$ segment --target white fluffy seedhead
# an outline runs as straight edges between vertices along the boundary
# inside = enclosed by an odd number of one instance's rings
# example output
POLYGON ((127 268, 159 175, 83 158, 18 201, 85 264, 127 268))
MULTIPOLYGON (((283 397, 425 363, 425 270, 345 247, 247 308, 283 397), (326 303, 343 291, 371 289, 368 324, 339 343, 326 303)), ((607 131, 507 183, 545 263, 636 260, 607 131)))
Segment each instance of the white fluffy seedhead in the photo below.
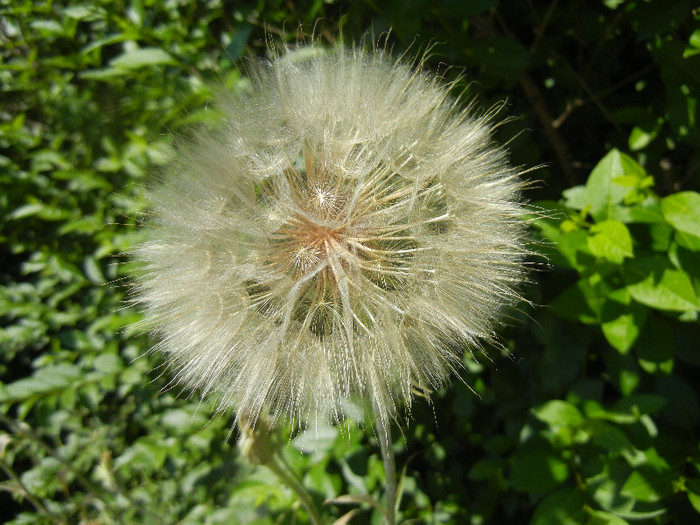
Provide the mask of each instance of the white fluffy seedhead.
POLYGON ((143 270, 137 279, 136 296, 178 380, 187 387, 218 396, 222 410, 231 406, 249 424, 261 417, 274 422, 281 417, 303 424, 321 419, 340 420, 349 401, 365 403, 386 423, 402 407, 409 409, 414 391, 433 391, 461 368, 463 353, 490 339, 504 307, 519 299, 515 289, 523 279, 524 231, 518 174, 491 139, 488 117, 475 117, 461 107, 442 82, 392 59, 385 52, 309 47, 253 66, 249 86, 242 94, 220 96, 223 123, 215 132, 202 132, 183 147, 150 196, 151 210, 146 229, 148 240, 133 251, 143 270))

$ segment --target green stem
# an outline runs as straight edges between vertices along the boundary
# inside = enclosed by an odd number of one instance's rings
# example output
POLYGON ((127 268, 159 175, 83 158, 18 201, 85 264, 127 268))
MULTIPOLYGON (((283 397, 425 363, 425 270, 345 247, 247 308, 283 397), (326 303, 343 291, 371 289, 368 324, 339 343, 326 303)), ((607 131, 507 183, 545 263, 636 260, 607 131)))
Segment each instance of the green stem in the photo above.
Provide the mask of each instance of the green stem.
POLYGON ((269 457, 269 460, 264 463, 277 477, 295 493, 306 510, 313 525, 322 525, 321 515, 310 494, 304 487, 289 465, 276 453, 269 457))
POLYGON ((389 424, 381 417, 377 417, 376 422, 376 428, 384 466, 385 476, 386 509, 387 511, 386 519, 387 525, 395 525, 396 517, 396 493, 397 487, 395 461, 392 444, 390 422, 389 424))
POLYGON ((0 466, 7 476, 13 480, 21 490, 21 495, 33 505, 37 511, 47 517, 57 525, 63 525, 65 522, 52 512, 37 498, 36 499, 10 465, 2 458, 0 458, 0 466))

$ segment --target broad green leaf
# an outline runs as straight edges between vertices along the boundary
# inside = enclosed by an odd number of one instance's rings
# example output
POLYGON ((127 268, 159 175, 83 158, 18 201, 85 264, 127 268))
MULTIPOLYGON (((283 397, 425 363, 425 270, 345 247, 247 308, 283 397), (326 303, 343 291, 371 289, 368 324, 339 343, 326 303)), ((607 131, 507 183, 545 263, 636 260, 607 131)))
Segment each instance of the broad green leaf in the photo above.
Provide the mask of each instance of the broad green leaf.
POLYGON ((562 487, 544 497, 538 505, 530 522, 531 525, 550 525, 554 523, 558 525, 580 525, 584 517, 584 511, 583 509, 584 499, 582 491, 575 487, 562 487))
POLYGON ((567 189, 562 192, 566 206, 572 209, 577 210, 581 210, 588 204, 586 196, 586 190, 585 186, 580 185, 567 189))
POLYGON ((697 494, 692 492, 688 492, 687 494, 688 498, 689 501, 695 510, 696 512, 700 514, 700 495, 697 494))
POLYGON ((174 430, 178 433, 185 433, 202 427, 207 423, 208 419, 207 415, 202 411, 198 410, 198 406, 195 405, 186 410, 189 407, 171 409, 164 412, 160 421, 164 426, 174 430))
POLYGON ((574 427, 580 425, 585 421, 580 411, 573 404, 560 400, 552 400, 532 410, 536 418, 546 423, 551 427, 566 426, 570 426, 574 427))
POLYGON ((302 452, 307 453, 315 453, 321 451, 326 451, 330 450, 338 434, 337 428, 332 426, 314 426, 305 430, 295 437, 292 443, 293 447, 302 452))
POLYGON ((49 394, 67 388, 72 388, 81 377, 82 373, 79 367, 69 364, 61 364, 50 367, 42 368, 36 371, 32 376, 18 380, 7 385, 0 402, 17 402, 35 396, 49 394))
POLYGON ((692 282, 686 273, 673 267, 666 257, 658 256, 653 256, 634 260, 623 268, 623 275, 629 292, 633 299, 643 304, 660 310, 684 312, 699 310, 700 306, 692 282))
POLYGON ((658 129, 648 130, 643 129, 639 126, 635 126, 630 133, 628 140, 628 145, 631 151, 635 151, 643 149, 655 138, 658 133, 658 129))
POLYGON ((152 47, 147 47, 128 51, 110 61, 110 65, 115 68, 133 69, 155 65, 173 65, 178 62, 169 54, 160 48, 152 47))
POLYGON ((654 469, 646 467, 640 467, 639 469, 632 472, 624 484, 621 490, 621 494, 643 502, 656 502, 671 493, 670 480, 663 471, 661 474, 654 469))
POLYGON ((590 206, 590 212, 594 219, 599 222, 609 219, 615 219, 620 213, 615 211, 631 188, 615 183, 616 178, 632 175, 643 178, 648 177, 644 169, 631 158, 615 149, 613 149, 596 165, 588 179, 585 188, 585 203, 590 206))
MULTIPOLYGON (((610 300, 603 305, 601 328, 606 339, 613 347, 623 354, 628 352, 630 348, 634 345, 646 320, 647 314, 647 308, 637 303, 628 304, 624 305, 610 300)), ((624 290, 628 296, 629 294, 625 288, 624 290)))
POLYGON ((606 259, 614 263, 621 264, 625 257, 633 257, 632 239, 628 229, 623 223, 615 220, 606 220, 592 226, 590 230, 590 234, 587 240, 588 247, 593 255, 606 259))
POLYGON ((690 45, 696 48, 700 49, 700 29, 696 29, 691 35, 689 39, 689 41, 690 45))
POLYGON ((124 362, 120 356, 116 354, 106 353, 100 353, 95 359, 92 366, 97 370, 109 374, 113 374, 121 371, 124 367, 124 362))
POLYGON ((671 195, 661 200, 661 207, 665 220, 677 230, 681 232, 688 233, 696 237, 700 237, 700 193, 689 191, 685 191, 671 195))
POLYGON ((18 207, 11 212, 7 215, 7 219, 22 219, 29 216, 35 215, 43 211, 45 207, 43 203, 30 203, 18 207))
POLYGON ((700 252, 700 237, 690 234, 683 232, 676 231, 675 240, 678 244, 680 246, 684 248, 693 252, 700 252))
MULTIPOLYGON (((597 419, 590 419, 586 425, 586 431, 590 433, 591 438, 594 443, 608 451, 618 453, 629 452, 634 448, 631 442, 625 433, 616 426, 597 419)), ((604 418, 613 421, 616 417, 612 413, 609 417, 604 418)), ((594 413, 594 418, 598 415, 594 413)))

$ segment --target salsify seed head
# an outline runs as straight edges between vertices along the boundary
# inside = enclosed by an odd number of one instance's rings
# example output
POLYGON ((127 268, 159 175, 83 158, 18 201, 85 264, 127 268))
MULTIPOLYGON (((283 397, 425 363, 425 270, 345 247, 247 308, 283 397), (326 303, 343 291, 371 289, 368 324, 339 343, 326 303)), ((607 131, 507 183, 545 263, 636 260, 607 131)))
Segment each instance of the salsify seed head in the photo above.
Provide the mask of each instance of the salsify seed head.
POLYGON ((217 396, 222 409, 231 407, 250 425, 261 417, 273 422, 282 418, 303 424, 324 419, 341 420, 349 403, 363 403, 386 422, 402 407, 409 409, 415 391, 429 393, 461 369, 464 353, 494 339, 493 331, 505 308, 518 300, 517 287, 522 280, 526 249, 519 172, 508 164, 505 151, 492 143, 490 117, 462 107, 448 86, 380 50, 307 47, 252 66, 248 88, 218 97, 223 123, 214 131, 203 131, 181 147, 176 159, 150 194, 151 207, 145 230, 148 239, 133 251, 142 268, 134 292, 177 380, 188 388, 217 396))

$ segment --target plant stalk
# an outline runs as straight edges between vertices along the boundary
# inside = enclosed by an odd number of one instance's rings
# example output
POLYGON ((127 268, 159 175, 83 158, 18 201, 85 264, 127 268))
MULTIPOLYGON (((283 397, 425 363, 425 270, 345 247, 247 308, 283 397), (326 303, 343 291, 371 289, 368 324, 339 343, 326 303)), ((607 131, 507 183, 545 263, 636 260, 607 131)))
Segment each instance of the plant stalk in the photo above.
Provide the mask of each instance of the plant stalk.
POLYGON ((320 513, 313 501, 309 492, 304 487, 296 475, 284 460, 280 458, 278 454, 274 454, 265 464, 278 478, 294 492, 307 512, 310 520, 313 525, 324 525, 320 513))
POLYGON ((390 425, 381 417, 377 417, 376 422, 376 428, 384 467, 385 475, 386 519, 387 525, 395 525, 396 519, 396 495, 397 488, 395 458, 392 445, 391 430, 390 425))

